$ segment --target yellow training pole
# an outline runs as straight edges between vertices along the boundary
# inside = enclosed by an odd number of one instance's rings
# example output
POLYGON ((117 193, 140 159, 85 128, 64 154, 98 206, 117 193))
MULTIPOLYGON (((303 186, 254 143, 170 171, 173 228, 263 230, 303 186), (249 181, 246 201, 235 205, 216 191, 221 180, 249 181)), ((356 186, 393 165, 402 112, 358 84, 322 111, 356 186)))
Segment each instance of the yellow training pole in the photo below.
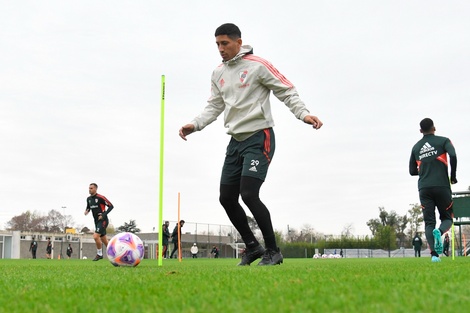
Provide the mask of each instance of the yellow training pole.
POLYGON ((178 258, 180 263, 182 260, 181 242, 181 232, 180 215, 180 194, 178 191, 178 258))
POLYGON ((165 75, 162 75, 161 80, 161 103, 160 126, 160 152, 159 188, 159 212, 158 235, 158 246, 157 250, 158 258, 158 266, 162 266, 162 261, 163 257, 162 255, 163 247, 162 243, 163 237, 162 231, 163 217, 162 210, 163 212, 163 187, 164 153, 164 125, 165 91, 165 75))

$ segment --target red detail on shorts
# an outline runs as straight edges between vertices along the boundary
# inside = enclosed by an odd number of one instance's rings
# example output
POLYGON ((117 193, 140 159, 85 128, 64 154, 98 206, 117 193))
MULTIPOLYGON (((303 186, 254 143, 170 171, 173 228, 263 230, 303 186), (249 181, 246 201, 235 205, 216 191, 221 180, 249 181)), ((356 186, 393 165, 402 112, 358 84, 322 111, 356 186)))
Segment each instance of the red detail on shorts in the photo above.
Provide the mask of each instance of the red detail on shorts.
POLYGON ((453 201, 452 201, 449 206, 445 209, 446 211, 450 209, 450 207, 451 209, 453 205, 453 201))

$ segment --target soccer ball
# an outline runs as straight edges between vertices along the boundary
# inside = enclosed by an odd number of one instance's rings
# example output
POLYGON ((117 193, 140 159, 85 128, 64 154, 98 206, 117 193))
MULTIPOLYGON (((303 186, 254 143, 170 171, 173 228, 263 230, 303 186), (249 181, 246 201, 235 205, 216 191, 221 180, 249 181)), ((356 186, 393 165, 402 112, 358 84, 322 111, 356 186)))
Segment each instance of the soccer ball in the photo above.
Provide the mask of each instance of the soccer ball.
POLYGON ((139 237, 132 233, 124 232, 125 233, 120 233, 111 238, 112 239, 108 242, 107 251, 107 256, 111 263, 115 266, 136 266, 140 263, 144 256, 144 246, 142 241, 139 237))

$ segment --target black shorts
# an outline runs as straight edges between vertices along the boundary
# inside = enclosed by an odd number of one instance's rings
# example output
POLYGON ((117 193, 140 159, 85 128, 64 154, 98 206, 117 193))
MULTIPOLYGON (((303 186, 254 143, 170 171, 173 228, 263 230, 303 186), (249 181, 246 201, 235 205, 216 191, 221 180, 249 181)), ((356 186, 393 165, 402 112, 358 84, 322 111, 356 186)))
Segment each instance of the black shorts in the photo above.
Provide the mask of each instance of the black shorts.
POLYGON ((437 206, 440 220, 453 220, 452 199, 452 192, 450 188, 444 187, 426 187, 428 188, 423 188, 419 191, 419 195, 423 213, 424 220, 425 224, 436 224, 436 219, 435 210, 437 206))
POLYGON ((99 220, 95 222, 95 233, 97 233, 101 235, 101 237, 105 235, 106 235, 106 229, 108 225, 108 220, 106 219, 102 220, 99 220))
POLYGON ((240 183, 241 176, 250 176, 264 181, 267 175, 267 171, 275 151, 275 136, 272 128, 261 130, 245 140, 241 142, 239 142, 232 138, 231 139, 227 147, 226 155, 222 171, 221 180, 221 184, 232 185, 236 185, 240 183))

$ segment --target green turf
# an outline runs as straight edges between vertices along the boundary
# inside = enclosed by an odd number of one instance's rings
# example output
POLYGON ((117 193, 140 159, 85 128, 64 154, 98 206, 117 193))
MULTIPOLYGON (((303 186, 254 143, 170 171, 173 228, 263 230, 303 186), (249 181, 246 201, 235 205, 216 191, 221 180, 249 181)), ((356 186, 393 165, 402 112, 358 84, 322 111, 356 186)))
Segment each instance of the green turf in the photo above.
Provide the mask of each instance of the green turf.
POLYGON ((164 260, 162 268, 153 260, 144 260, 137 268, 115 268, 106 260, 95 262, 87 260, 0 260, 0 312, 225 312, 436 312, 460 308, 470 301, 468 290, 468 278, 470 258, 443 258, 441 263, 432 263, 429 257, 422 258, 362 259, 286 259, 281 266, 267 267, 236 267, 237 259, 184 259, 181 263, 176 260, 164 260))

